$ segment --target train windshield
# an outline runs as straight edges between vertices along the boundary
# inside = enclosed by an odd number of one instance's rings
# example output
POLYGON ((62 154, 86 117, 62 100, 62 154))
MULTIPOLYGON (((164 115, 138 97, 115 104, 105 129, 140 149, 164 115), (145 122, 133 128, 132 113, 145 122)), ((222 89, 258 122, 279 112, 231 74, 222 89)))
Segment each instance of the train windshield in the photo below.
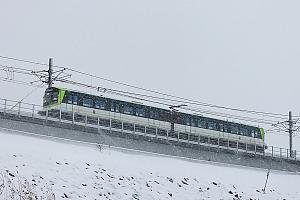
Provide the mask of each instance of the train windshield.
POLYGON ((47 89, 46 89, 43 99, 43 105, 44 107, 54 104, 58 102, 58 89, 56 88, 49 88, 47 89))

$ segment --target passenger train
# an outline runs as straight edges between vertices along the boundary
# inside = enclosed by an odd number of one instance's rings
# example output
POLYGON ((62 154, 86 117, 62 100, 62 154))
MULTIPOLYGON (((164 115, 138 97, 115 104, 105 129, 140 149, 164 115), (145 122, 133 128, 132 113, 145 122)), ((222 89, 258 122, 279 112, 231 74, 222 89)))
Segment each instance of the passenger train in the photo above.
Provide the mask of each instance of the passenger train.
POLYGON ((44 110, 53 115, 61 110, 62 116, 70 116, 74 113, 78 116, 83 113, 90 118, 99 118, 103 120, 107 120, 111 119, 115 121, 121 121, 128 124, 136 124, 137 126, 146 127, 150 129, 154 127, 158 127, 160 131, 159 135, 165 135, 171 139, 177 139, 184 142, 201 144, 206 145, 217 145, 221 147, 234 149, 235 148, 262 153, 267 146, 264 142, 265 134, 263 128, 256 127, 202 116, 169 110, 151 106, 109 98, 87 94, 80 92, 62 89, 55 87, 46 89, 43 99, 43 106, 44 110), (168 130, 166 133, 162 130, 168 130))

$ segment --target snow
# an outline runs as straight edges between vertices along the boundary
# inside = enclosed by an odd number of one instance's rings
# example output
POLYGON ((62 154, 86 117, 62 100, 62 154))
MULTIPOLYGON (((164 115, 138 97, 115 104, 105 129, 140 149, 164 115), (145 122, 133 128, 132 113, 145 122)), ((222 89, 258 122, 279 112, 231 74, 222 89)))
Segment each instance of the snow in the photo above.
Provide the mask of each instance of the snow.
POLYGON ((7 191, 3 193, 2 180, 8 178, 14 183, 23 180, 27 180, 37 194, 43 196, 50 191, 54 191, 55 199, 85 199, 89 200, 98 199, 182 199, 190 200, 201 199, 265 199, 269 200, 280 199, 300 199, 300 174, 275 171, 270 172, 266 193, 261 192, 265 182, 267 171, 260 169, 232 166, 223 166, 208 162, 192 161, 146 153, 121 149, 102 145, 89 144, 80 142, 63 140, 46 137, 38 137, 31 135, 20 135, 16 133, 7 132, 2 130, 0 134, 0 186, 0 199, 8 200, 7 191))

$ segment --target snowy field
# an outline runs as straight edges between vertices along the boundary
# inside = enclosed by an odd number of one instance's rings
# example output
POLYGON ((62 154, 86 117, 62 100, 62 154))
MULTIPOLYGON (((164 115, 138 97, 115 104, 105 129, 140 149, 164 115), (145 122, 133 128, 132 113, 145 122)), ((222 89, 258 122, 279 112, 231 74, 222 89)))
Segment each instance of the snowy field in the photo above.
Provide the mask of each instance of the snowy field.
POLYGON ((56 139, 43 138, 7 133, 1 130, 0 135, 0 200, 20 199, 20 191, 24 190, 38 196, 38 199, 84 199, 88 200, 101 199, 138 199, 142 200, 163 199, 195 200, 200 199, 260 199, 264 200, 287 199, 300 199, 300 174, 271 171, 266 191, 262 192, 265 182, 267 171, 253 168, 240 168, 233 166, 223 166, 206 162, 190 161, 134 151, 127 150, 56 139))

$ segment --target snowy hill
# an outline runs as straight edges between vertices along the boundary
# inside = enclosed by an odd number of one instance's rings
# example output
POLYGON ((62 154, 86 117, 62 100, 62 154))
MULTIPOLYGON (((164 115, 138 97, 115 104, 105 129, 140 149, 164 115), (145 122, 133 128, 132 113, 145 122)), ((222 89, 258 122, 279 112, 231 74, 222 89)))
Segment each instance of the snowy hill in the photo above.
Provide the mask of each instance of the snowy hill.
POLYGON ((299 174, 271 171, 266 193, 262 192, 266 177, 266 170, 252 168, 229 166, 207 162, 193 161, 128 150, 64 140, 43 137, 18 135, 18 133, 12 134, 1 130, 0 135, 0 200, 19 199, 18 196, 12 196, 13 190, 18 190, 17 186, 26 185, 41 199, 52 199, 52 191, 57 199, 85 199, 89 200, 100 199, 176 199, 262 199, 300 199, 300 178, 299 174))

